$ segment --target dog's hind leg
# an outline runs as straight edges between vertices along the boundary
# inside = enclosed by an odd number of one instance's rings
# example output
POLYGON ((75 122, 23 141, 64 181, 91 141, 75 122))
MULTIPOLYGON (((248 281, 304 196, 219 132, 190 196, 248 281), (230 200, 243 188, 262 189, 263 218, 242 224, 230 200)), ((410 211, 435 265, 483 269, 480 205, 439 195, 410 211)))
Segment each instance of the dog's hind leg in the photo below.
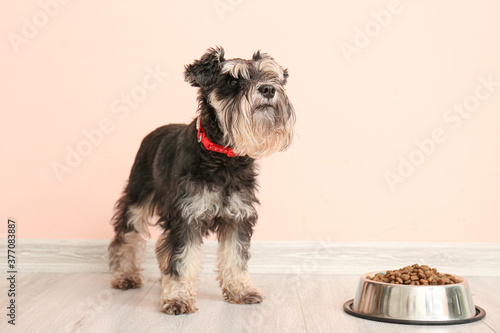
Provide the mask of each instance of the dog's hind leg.
POLYGON ((116 204, 116 212, 113 218, 113 223, 115 231, 115 236, 108 248, 109 258, 109 266, 112 273, 111 287, 119 289, 126 289, 137 288, 142 285, 141 264, 143 254, 145 249, 146 239, 150 237, 148 229, 149 219, 152 213, 150 208, 147 203, 139 204, 132 204, 127 195, 125 192, 116 204))

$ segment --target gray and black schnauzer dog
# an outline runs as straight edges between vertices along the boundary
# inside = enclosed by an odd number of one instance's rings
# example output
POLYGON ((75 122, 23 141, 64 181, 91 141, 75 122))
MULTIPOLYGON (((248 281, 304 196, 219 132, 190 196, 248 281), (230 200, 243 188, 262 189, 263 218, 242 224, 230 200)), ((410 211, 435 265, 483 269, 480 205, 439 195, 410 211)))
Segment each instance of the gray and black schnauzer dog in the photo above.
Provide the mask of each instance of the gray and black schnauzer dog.
POLYGON ((211 232, 216 233, 219 244, 217 255, 218 280, 225 300, 239 304, 262 303, 263 294, 250 280, 247 269, 250 241, 257 219, 256 176, 255 160, 286 149, 292 141, 295 114, 284 88, 289 74, 271 56, 257 51, 250 60, 224 58, 224 49, 209 49, 200 59, 185 67, 185 80, 191 85, 198 88, 198 117, 189 124, 172 124, 160 127, 145 137, 136 156, 126 188, 116 205, 116 211, 112 221, 116 234, 109 246, 109 263, 112 274, 111 287, 122 289, 141 287, 141 259, 149 233, 150 218, 156 216, 163 232, 156 243, 156 254, 161 272, 161 310, 169 314, 195 313, 195 283, 200 267, 200 249, 203 238, 211 232))

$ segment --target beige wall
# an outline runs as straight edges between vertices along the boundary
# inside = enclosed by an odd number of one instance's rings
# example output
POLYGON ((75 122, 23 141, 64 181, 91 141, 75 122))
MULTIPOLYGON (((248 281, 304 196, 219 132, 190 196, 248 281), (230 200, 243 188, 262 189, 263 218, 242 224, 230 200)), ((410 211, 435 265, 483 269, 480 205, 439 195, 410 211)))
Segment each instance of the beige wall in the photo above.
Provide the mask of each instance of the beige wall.
POLYGON ((142 137, 155 128, 170 122, 189 122, 196 111, 195 90, 182 80, 183 66, 201 55, 208 46, 224 45, 227 57, 249 57, 258 48, 270 53, 290 71, 288 92, 297 112, 297 138, 290 150, 261 161, 260 221, 253 239, 266 240, 409 241, 500 242, 500 26, 498 1, 328 1, 306 2, 250 0, 148 1, 69 1, 5 1, 0 12, 2 119, 0 144, 2 159, 0 203, 3 216, 17 218, 19 238, 110 238, 113 232, 109 223, 113 205, 123 187, 142 137), (58 174, 52 167, 58 163, 67 167, 58 174), (69 156, 68 150, 78 150, 86 156, 69 156), (127 107, 126 95, 133 96, 127 107))

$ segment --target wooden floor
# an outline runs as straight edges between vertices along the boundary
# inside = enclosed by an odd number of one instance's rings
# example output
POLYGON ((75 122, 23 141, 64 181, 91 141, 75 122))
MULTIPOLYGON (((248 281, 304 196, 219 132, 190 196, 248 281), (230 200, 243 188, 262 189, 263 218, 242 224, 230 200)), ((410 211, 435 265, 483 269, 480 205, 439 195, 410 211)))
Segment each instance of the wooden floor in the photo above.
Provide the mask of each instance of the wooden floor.
MULTIPOLYGON (((7 324, 5 314, 1 315, 0 332, 181 332, 363 332, 500 332, 500 277, 469 277, 475 303, 486 310, 487 316, 483 321, 469 324, 449 326, 411 326, 374 322, 353 317, 343 312, 342 307, 343 303, 353 298, 357 284, 358 276, 327 275, 253 275, 253 281, 266 293, 267 301, 258 305, 234 305, 224 302, 213 274, 201 274, 198 283, 198 312, 192 315, 170 316, 159 312, 159 299, 160 287, 157 278, 148 276, 143 287, 136 290, 121 291, 108 288, 109 276, 105 274, 73 273, 28 273, 18 275, 17 288, 17 316, 15 328, 7 324)), ((2 296, 1 308, 6 312, 6 296, 2 296)), ((1 290, 6 290, 7 281, 3 279, 0 283, 1 290)))

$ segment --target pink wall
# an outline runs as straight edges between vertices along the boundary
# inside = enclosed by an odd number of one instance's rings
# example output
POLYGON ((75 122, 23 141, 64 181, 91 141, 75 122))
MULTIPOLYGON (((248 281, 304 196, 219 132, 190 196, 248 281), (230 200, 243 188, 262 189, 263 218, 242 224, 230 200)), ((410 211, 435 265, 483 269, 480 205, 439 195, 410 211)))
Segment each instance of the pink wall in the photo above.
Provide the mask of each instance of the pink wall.
POLYGON ((13 216, 18 222, 19 238, 110 238, 113 232, 109 223, 113 205, 123 187, 142 137, 155 128, 170 122, 189 122, 196 111, 195 90, 182 80, 183 66, 201 55, 208 46, 224 45, 228 57, 249 57, 258 48, 270 53, 291 72, 287 91, 297 110, 297 139, 291 149, 262 161, 260 220, 254 238, 260 240, 409 241, 500 242, 500 40, 499 1, 470 2, 442 1, 392 1, 320 2, 207 0, 203 1, 42 1, 6 1, 1 12, 1 108, 3 117, 0 142, 2 162, 0 201, 4 218, 13 216), (52 164, 66 164, 68 173, 57 176, 52 164), (67 161, 69 149, 84 152, 80 160, 74 156, 67 161), (125 95, 135 96, 128 106, 125 95))

